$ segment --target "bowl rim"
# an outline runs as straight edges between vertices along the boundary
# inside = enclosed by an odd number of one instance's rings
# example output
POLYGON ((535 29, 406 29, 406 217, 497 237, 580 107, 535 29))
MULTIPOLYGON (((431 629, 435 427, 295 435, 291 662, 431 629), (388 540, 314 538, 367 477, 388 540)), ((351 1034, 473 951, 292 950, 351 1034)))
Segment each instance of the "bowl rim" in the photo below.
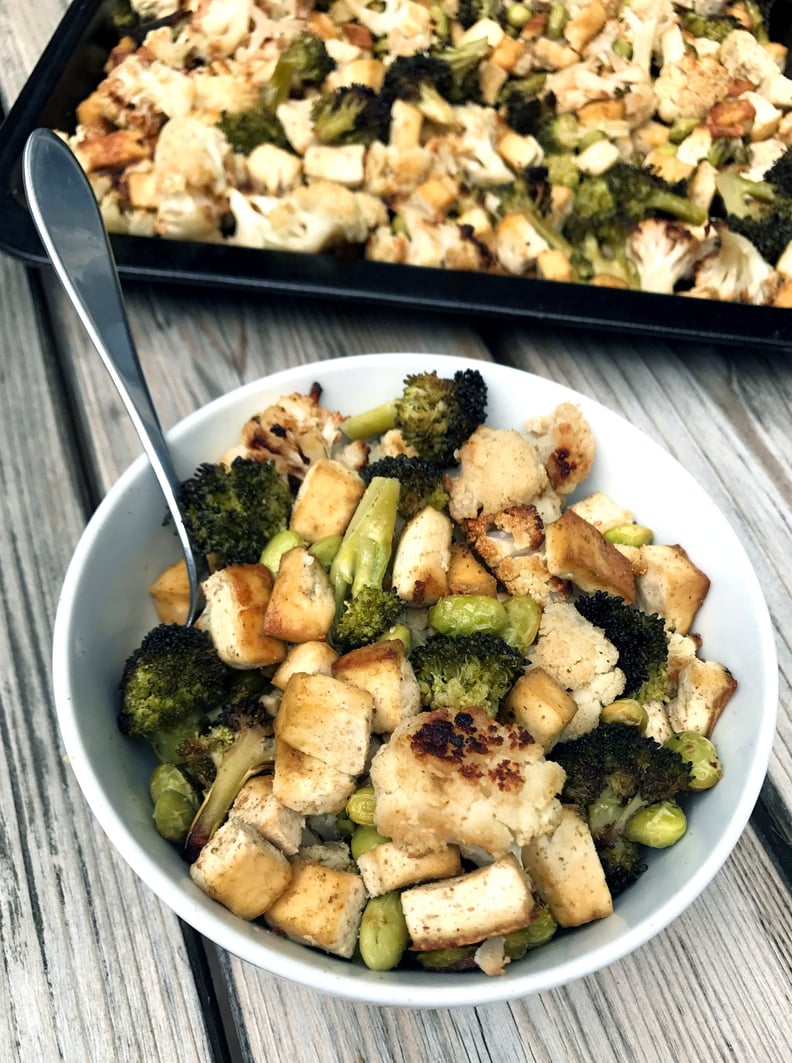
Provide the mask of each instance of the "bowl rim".
MULTIPOLYGON (((732 534, 734 543, 756 584, 751 590, 762 660, 756 664, 765 678, 765 695, 750 774, 729 819, 728 828, 683 885, 648 916, 622 933, 616 942, 606 941, 580 956, 564 959, 539 978, 528 966, 510 969, 507 979, 476 974, 427 976, 425 972, 372 972, 298 944, 275 938, 268 929, 243 922, 209 898, 191 896, 142 848, 109 802, 96 778, 83 742, 70 696, 74 615, 72 610, 84 566, 100 541, 105 523, 123 497, 148 474, 148 458, 142 453, 122 473, 96 508, 78 542, 63 581, 55 617, 52 654, 53 686, 58 724, 68 759, 85 799, 108 838, 138 877, 176 914, 210 941, 261 969, 313 989, 355 1002, 418 1008, 447 1008, 505 1001, 555 988, 596 972, 627 956, 668 926, 702 893, 731 853, 747 823, 766 775, 776 731, 778 699, 778 666, 774 632, 767 604, 748 556, 728 520, 699 484, 699 489, 732 534)), ((481 370, 488 382, 538 381, 558 393, 560 401, 570 400, 624 425, 690 477, 690 473, 667 450, 619 414, 581 392, 546 378, 509 366, 445 354, 395 352, 344 356, 296 365, 239 386, 195 410, 166 433, 170 445, 178 449, 200 425, 214 419, 226 409, 260 394, 287 394, 308 378, 374 370, 386 359, 395 359, 403 374, 431 365, 445 376, 467 367, 481 370)))

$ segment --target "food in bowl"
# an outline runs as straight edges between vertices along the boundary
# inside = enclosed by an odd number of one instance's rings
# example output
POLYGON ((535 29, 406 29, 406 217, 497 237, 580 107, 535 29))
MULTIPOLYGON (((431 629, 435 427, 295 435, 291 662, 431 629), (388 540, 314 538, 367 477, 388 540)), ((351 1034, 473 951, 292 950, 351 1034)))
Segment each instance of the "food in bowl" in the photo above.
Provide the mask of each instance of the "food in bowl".
POLYGON ((787 47, 770 41, 760 6, 749 0, 706 4, 706 16, 687 3, 634 0, 630 4, 507 0, 444 2, 338 0, 326 5, 246 0, 135 0, 125 34, 108 57, 106 77, 77 108, 77 128, 65 135, 88 173, 110 231, 290 252, 359 254, 371 260, 560 281, 782 307, 790 305, 792 188, 787 150, 792 136, 792 83, 785 73, 787 47))
POLYGON ((307 392, 285 393, 243 421, 237 442, 184 481, 180 496, 190 534, 214 570, 204 584, 206 606, 192 629, 184 626, 190 596, 183 561, 168 566, 150 586, 160 622, 129 655, 121 677, 120 730, 147 741, 160 760, 150 780, 154 825, 188 860, 193 883, 240 919, 257 920, 289 939, 381 972, 403 965, 446 974, 476 969, 493 976, 561 933, 614 915, 614 900, 644 876, 646 850, 672 847, 687 833, 686 800, 720 783, 721 763, 709 735, 738 686, 727 666, 704 657, 692 625, 710 590, 710 580, 679 544, 659 543, 621 498, 585 490, 598 446, 581 406, 566 400, 513 426, 487 424, 488 390, 483 372, 470 366, 443 377, 430 363, 405 377, 400 391, 368 411, 347 416, 322 404, 322 375, 307 392))

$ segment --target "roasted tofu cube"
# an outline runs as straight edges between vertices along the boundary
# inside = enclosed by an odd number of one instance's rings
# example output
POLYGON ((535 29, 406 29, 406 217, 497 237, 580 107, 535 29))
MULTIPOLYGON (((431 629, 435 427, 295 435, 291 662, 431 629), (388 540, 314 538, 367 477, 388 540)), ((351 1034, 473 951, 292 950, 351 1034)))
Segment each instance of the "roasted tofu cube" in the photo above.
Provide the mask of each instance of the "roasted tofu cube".
POLYGON ((270 602, 273 586, 273 578, 269 568, 260 564, 230 566, 214 573, 202 584, 207 604, 196 625, 209 633, 220 658, 232 667, 243 669, 263 667, 278 663, 286 657, 286 646, 281 639, 264 630, 264 618, 270 602))
POLYGON ((673 731, 695 731, 709 737, 720 715, 737 688, 737 682, 729 670, 719 663, 692 657, 684 663, 679 672, 676 695, 667 706, 668 720, 673 731))
POLYGON ((268 606, 263 619, 263 629, 265 633, 288 642, 298 643, 325 639, 335 618, 335 599, 328 575, 321 563, 308 552, 307 548, 299 546, 286 552, 281 558, 268 606))
POLYGON ((448 587, 447 575, 450 562, 450 555, 453 527, 447 514, 428 506, 407 523, 399 539, 393 562, 392 584, 402 600, 418 605, 431 605, 447 593, 448 587))
POLYGON ((636 580, 636 605, 647 613, 658 613, 672 629, 681 634, 688 634, 695 617, 709 590, 710 579, 694 565, 683 548, 678 545, 653 544, 641 547, 641 559, 643 571, 636 580))
POLYGON ((578 926, 612 914, 613 908, 611 895, 588 825, 574 806, 564 806, 559 824, 553 832, 536 838, 522 849, 523 864, 537 892, 547 905, 558 924, 564 927, 578 926))
POLYGON ((362 911, 367 898, 365 887, 359 875, 332 869, 318 863, 295 861, 291 882, 265 914, 266 923, 294 940, 346 958, 350 958, 356 946, 362 911))
POLYGON ((338 659, 338 654, 327 642, 319 640, 313 640, 308 642, 295 644, 288 651, 285 659, 272 676, 272 684, 280 690, 284 690, 290 677, 297 672, 312 674, 320 673, 326 675, 331 675, 332 665, 338 659))
POLYGON ((326 536, 343 534, 362 496, 365 486, 364 482, 358 474, 338 461, 320 458, 309 466, 296 497, 290 520, 290 528, 300 534, 310 544, 326 536))
POLYGON ((296 673, 291 677, 284 690, 275 726, 276 736, 295 748, 320 760, 343 773, 354 775, 362 773, 365 767, 371 732, 374 704, 371 694, 367 691, 337 679, 319 674, 296 673))
POLYGON ((569 506, 572 510, 602 533, 620 525, 632 523, 633 517, 632 512, 615 503, 602 492, 596 492, 569 506))
POLYGON ((250 779, 243 787, 237 796, 230 811, 229 818, 235 822, 245 824, 255 830, 287 855, 295 855, 300 845, 305 824, 304 816, 286 806, 273 795, 273 776, 261 776, 250 779))
POLYGON ((314 756, 303 752, 276 738, 275 745, 275 763, 273 779, 273 794, 285 806, 304 815, 313 815, 340 812, 355 789, 356 777, 340 771, 314 756))
POLYGON ((550 748, 578 710, 578 706, 572 696, 551 676, 541 666, 531 669, 517 679, 505 702, 506 709, 512 712, 516 720, 528 730, 536 742, 546 749, 550 748))
POLYGON ((453 595, 459 594, 495 596, 497 589, 497 581, 476 558, 468 546, 462 543, 454 542, 451 547, 450 560, 447 576, 448 584, 448 594, 453 595))
POLYGON ((190 598, 189 579, 185 561, 182 559, 164 570, 156 580, 149 586, 149 592, 153 600, 159 621, 168 624, 185 624, 188 616, 190 598))
POLYGON ((405 890, 401 895, 404 915, 414 950, 422 951, 459 947, 519 929, 531 922, 535 902, 530 885, 514 856, 509 853, 493 863, 452 879, 430 883, 405 890))
POLYGON ((420 689, 411 664, 407 658, 403 643, 398 640, 385 640, 352 651, 337 659, 332 666, 332 674, 335 678, 369 691, 374 701, 372 729, 375 733, 391 733, 403 719, 417 714, 421 707, 420 689))
POLYGON ((549 572, 558 578, 570 580, 586 593, 600 590, 621 598, 627 603, 632 603, 635 596, 635 582, 632 566, 613 544, 607 542, 599 531, 571 509, 567 509, 559 519, 547 525, 545 532, 546 565, 549 572))
POLYGON ((201 850, 197 859, 190 867, 190 876, 198 887, 242 919, 252 920, 261 916, 287 887, 292 877, 292 868, 285 856, 273 845, 252 828, 244 823, 228 820, 215 833, 211 839, 201 850))
POLYGON ((378 896, 391 891, 425 882, 443 879, 458 875, 462 871, 459 850, 453 846, 417 856, 409 854, 393 842, 387 842, 376 846, 359 856, 357 862, 366 889, 370 896, 378 896))

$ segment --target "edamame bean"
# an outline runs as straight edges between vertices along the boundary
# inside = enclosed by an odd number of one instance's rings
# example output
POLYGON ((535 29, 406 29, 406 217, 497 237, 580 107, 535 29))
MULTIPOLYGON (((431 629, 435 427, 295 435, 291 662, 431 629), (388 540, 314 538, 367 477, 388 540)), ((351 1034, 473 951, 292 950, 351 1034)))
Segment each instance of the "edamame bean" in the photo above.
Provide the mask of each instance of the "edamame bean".
POLYGON ((369 900, 363 913, 360 927, 358 944, 363 961, 369 969, 380 971, 390 970, 399 963, 409 942, 409 935, 403 913, 399 893, 394 891, 369 900))
POLYGON ((322 538, 311 544, 308 550, 309 554, 317 559, 324 568, 329 569, 342 541, 342 535, 330 535, 322 538))
POLYGON ((532 12, 528 6, 521 2, 516 2, 510 4, 506 12, 506 20, 508 25, 518 30, 523 28, 532 16, 532 12))
POLYGON ((541 606, 532 598, 528 596, 514 596, 505 600, 502 604, 507 616, 507 624, 501 635, 507 643, 524 653, 535 640, 538 632, 542 614, 541 606))
POLYGON ((508 615, 504 606, 495 598, 482 595, 451 595, 441 599, 430 608, 428 616, 430 625, 440 634, 455 636, 470 635, 480 632, 497 635, 507 626, 508 615))
POLYGON ((505 952, 513 960, 521 959, 528 950, 538 947, 551 939, 556 933, 558 926, 548 907, 542 903, 537 909, 534 920, 523 928, 505 935, 505 952))
POLYGON ((162 837, 171 842, 180 843, 184 841, 198 808, 197 798, 193 795, 188 795, 172 789, 164 789, 154 804, 153 817, 155 828, 162 837))
POLYGON ((624 835, 630 840, 654 848, 664 848, 673 845, 685 834, 687 823, 685 814, 676 802, 668 800, 647 806, 639 810, 628 820, 624 835))
POLYGON ((355 829, 350 841, 350 846, 352 855, 355 860, 360 856, 381 844, 385 843, 390 840, 384 836, 372 825, 360 825, 355 829))
POLYGON ((612 544, 638 547, 651 544, 654 538, 652 530, 647 527, 631 523, 625 523, 612 528, 603 533, 603 537, 612 544))
POLYGON ((261 554, 259 561, 269 569, 273 575, 277 575, 281 559, 284 554, 295 547, 304 545, 304 538, 297 532, 286 529, 279 532, 268 541, 261 554))
POLYGON ((703 735, 692 731, 687 731, 675 734, 665 741, 666 747, 676 752, 691 765, 691 780, 687 788, 693 791, 706 790, 716 785, 723 776, 723 767, 714 744, 703 735))
POLYGON ((156 766, 152 773, 149 787, 151 799, 155 803, 166 790, 172 790, 188 796, 194 794, 194 787, 180 767, 171 763, 163 763, 156 766))
POLYGON ((424 951, 417 954, 418 963, 426 970, 452 972, 468 970, 475 966, 474 956, 477 949, 476 945, 424 951))
POLYGON ((648 725, 648 713, 642 705, 634 699, 627 698, 614 701, 602 709, 600 716, 600 722, 604 724, 618 723, 636 727, 643 733, 648 725))
POLYGON ((409 627, 405 624, 396 624, 385 632, 377 641, 383 641, 396 640, 401 641, 404 646, 406 653, 409 653, 412 645, 412 634, 409 627))
POLYGON ((551 7, 544 30, 544 36, 550 39, 556 39, 560 38, 567 23, 569 15, 568 11, 564 3, 555 3, 551 7))
POLYGON ((368 785, 357 789, 349 798, 346 805, 346 813, 350 820, 357 825, 372 826, 374 822, 374 815, 376 807, 376 799, 374 790, 372 786, 368 785))

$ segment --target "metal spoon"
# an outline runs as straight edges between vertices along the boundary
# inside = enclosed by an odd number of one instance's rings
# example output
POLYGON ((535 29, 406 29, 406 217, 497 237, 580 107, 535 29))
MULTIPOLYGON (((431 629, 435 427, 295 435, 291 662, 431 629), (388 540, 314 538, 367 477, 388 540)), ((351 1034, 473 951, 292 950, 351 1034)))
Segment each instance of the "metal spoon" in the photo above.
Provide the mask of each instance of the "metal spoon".
POLYGON ((179 481, 132 339, 115 262, 99 207, 86 175, 70 148, 49 129, 37 129, 30 135, 24 149, 22 167, 24 187, 31 215, 56 273, 112 379, 129 414, 158 481, 179 536, 188 571, 190 591, 188 625, 194 621, 204 604, 201 582, 208 574, 205 556, 193 550, 178 501, 179 481))

